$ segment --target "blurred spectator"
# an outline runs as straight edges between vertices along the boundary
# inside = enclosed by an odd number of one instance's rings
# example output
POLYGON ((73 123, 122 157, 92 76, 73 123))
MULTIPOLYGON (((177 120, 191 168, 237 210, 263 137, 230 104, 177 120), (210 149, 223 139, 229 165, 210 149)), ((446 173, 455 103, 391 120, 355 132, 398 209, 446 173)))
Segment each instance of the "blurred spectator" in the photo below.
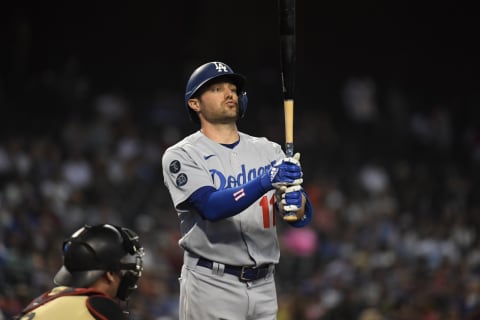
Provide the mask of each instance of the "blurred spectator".
POLYGON ((351 76, 346 82, 342 92, 342 98, 347 114, 352 121, 359 124, 375 122, 378 112, 377 107, 377 90, 375 82, 370 76, 355 77, 351 76))

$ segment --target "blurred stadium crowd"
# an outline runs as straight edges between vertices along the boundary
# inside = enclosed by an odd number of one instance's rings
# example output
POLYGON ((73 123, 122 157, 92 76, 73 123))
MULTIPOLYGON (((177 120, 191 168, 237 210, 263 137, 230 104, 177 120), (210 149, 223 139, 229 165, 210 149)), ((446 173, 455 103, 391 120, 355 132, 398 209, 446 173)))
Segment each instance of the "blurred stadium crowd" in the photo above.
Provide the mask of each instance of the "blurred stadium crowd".
MULTIPOLYGON (((302 153, 306 189, 310 194, 315 210, 313 223, 307 228, 297 230, 278 224, 283 256, 277 270, 279 306, 278 320, 350 319, 369 320, 392 319, 404 320, 480 319, 480 199, 479 194, 480 132, 477 120, 453 113, 466 107, 446 103, 419 106, 418 101, 407 92, 392 87, 380 89, 373 78, 352 76, 344 81, 335 104, 297 110, 295 131, 296 149, 302 153)), ((23 85, 9 86, 18 90, 0 93, 2 114, 7 110, 25 120, 20 130, 15 123, 5 123, 0 143, 0 319, 9 319, 33 298, 52 286, 52 277, 61 264, 61 241, 81 225, 105 222, 128 226, 138 232, 146 249, 145 272, 129 304, 133 318, 140 320, 177 320, 178 278, 183 254, 178 245, 179 234, 178 221, 163 183, 160 160, 164 149, 192 130, 182 103, 182 87, 175 93, 158 93, 141 116, 135 106, 136 101, 123 92, 95 92, 84 78, 72 71, 75 61, 61 73, 44 70, 23 85), (48 105, 56 112, 45 115, 33 107, 22 115, 22 104, 48 105)), ((282 144, 281 116, 275 106, 265 106, 263 101, 252 101, 245 120, 240 121, 240 130, 262 134, 282 144)))

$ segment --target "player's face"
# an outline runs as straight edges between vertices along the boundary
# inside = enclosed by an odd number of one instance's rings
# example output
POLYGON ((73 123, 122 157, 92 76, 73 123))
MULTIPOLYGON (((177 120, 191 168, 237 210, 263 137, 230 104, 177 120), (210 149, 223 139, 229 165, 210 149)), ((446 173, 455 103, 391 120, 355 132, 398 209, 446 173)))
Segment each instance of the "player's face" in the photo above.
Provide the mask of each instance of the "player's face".
POLYGON ((239 113, 238 98, 236 85, 228 82, 219 82, 209 85, 199 98, 199 105, 201 116, 207 121, 211 123, 228 123, 236 121, 238 119, 239 113))

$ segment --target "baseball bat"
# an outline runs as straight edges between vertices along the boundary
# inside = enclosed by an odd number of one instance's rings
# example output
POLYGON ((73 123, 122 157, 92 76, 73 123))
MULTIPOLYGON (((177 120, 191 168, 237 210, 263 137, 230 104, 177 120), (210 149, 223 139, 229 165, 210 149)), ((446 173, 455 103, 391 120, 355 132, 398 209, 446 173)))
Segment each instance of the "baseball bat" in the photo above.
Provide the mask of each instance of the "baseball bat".
MULTIPOLYGON (((296 40, 295 25, 296 21, 295 6, 295 0, 279 0, 280 18, 280 35, 281 45, 280 49, 281 53, 281 76, 283 91, 284 108, 285 130, 285 152, 287 157, 292 157, 294 153, 293 133, 294 105, 295 68, 296 52, 296 40)), ((287 221, 293 221, 297 220, 296 212, 283 215, 283 219, 287 221)))
POLYGON ((295 73, 296 51, 296 38, 295 25, 296 21, 295 4, 295 0, 279 0, 280 15, 281 65, 281 77, 283 89, 285 128, 285 152, 288 157, 292 157, 294 151, 293 136, 294 102, 295 73))

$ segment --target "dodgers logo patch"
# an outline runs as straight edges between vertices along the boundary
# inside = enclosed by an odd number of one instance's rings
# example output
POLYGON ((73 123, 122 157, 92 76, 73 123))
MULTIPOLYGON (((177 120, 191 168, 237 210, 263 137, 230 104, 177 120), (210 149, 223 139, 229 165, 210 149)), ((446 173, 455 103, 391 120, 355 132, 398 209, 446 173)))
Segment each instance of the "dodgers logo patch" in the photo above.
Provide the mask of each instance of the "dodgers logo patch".
POLYGON ((173 173, 178 173, 180 171, 181 167, 181 165, 179 161, 178 160, 174 160, 170 163, 169 168, 170 172, 173 173))
POLYGON ((184 186, 187 183, 188 179, 187 175, 184 173, 182 173, 178 175, 176 179, 176 183, 178 187, 184 186))
POLYGON ((214 62, 216 69, 219 72, 223 72, 227 73, 228 71, 228 70, 226 65, 220 62, 214 62))

